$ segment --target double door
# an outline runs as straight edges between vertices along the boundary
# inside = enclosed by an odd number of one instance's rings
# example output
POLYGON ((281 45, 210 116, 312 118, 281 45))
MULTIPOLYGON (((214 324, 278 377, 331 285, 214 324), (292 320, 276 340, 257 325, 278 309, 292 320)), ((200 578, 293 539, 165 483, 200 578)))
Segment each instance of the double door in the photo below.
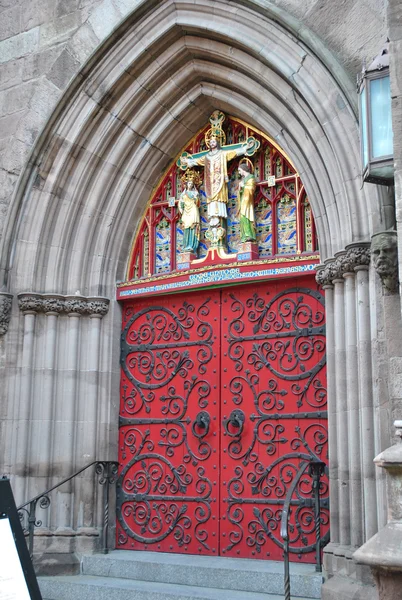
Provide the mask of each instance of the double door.
MULTIPOLYGON (((121 342, 121 393, 119 443, 120 473, 117 490, 117 548, 279 560, 283 555, 280 527, 281 512, 287 491, 302 461, 316 458, 327 462, 325 343, 325 320, 323 300, 312 278, 304 278, 144 299, 124 303, 121 342)), ((314 512, 310 477, 306 474, 297 486, 291 503, 290 526, 293 559, 314 562, 314 512)), ((324 501, 322 511, 322 536, 327 528, 328 516, 324 501)), ((325 477, 321 491, 325 497, 325 477)))

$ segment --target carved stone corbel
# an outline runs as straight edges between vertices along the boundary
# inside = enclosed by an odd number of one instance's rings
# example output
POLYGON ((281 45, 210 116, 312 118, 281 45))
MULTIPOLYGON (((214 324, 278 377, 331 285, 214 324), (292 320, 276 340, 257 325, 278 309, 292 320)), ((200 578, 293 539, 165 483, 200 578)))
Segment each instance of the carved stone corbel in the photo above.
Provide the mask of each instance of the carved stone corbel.
POLYGON ((378 233, 372 236, 371 240, 371 253, 374 267, 382 282, 384 288, 389 292, 393 293, 397 291, 398 287, 398 260, 397 237, 397 232, 393 230, 378 233))

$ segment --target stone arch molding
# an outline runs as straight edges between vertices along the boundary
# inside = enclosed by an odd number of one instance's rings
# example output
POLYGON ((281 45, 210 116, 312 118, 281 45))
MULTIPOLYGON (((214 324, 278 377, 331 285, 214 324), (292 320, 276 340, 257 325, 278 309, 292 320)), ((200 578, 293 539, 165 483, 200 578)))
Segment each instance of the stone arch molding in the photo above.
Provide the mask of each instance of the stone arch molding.
POLYGON ((116 279, 124 279, 129 249, 139 221, 155 184, 186 142, 206 123, 215 108, 243 119, 272 137, 290 157, 299 171, 313 207, 323 260, 344 248, 346 244, 367 239, 379 217, 379 195, 374 186, 361 188, 357 121, 348 79, 334 60, 327 56, 317 39, 307 42, 307 33, 267 2, 233 0, 163 1, 136 2, 137 8, 124 20, 110 0, 101 2, 108 25, 100 17, 91 24, 98 36, 105 35, 105 28, 120 23, 80 70, 64 94, 35 147, 21 179, 8 225, 3 270, 12 274, 8 284, 10 291, 33 291, 111 295, 116 279))

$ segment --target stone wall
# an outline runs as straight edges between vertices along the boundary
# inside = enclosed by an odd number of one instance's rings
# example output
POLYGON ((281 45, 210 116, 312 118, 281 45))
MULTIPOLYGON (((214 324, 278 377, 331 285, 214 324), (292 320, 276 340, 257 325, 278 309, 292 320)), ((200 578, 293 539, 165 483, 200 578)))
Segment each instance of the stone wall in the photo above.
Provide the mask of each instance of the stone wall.
MULTIPOLYGON (((10 204, 17 181, 37 139, 56 107, 68 85, 96 49, 122 20, 142 2, 136 0, 0 0, 0 201, 0 235, 12 208, 10 204)), ((294 27, 294 31, 340 61, 350 78, 349 89, 353 91, 354 79, 363 59, 374 57, 387 35, 385 1, 365 0, 330 3, 319 0, 311 0, 301 5, 298 0, 278 0, 274 2, 257 2, 261 7, 269 9, 294 27)), ((334 62, 334 70, 342 68, 334 62)))

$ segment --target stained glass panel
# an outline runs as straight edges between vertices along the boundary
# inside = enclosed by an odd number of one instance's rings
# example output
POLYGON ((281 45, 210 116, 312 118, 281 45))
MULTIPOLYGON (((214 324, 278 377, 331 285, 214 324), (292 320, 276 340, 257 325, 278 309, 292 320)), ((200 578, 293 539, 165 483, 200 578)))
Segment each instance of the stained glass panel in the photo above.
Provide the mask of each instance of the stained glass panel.
POLYGON ((177 259, 178 255, 182 252, 183 248, 183 237, 184 233, 183 226, 180 219, 179 219, 176 224, 176 265, 177 263, 177 259))
POLYGON ((282 161, 281 157, 278 156, 276 159, 275 164, 275 174, 276 178, 279 178, 283 176, 283 168, 282 161))
POLYGON ((227 226, 227 233, 228 253, 236 253, 240 240, 240 231, 239 216, 237 215, 238 205, 237 198, 239 181, 236 175, 236 171, 234 171, 228 183, 228 204, 227 209, 228 213, 227 226))
POLYGON ((286 194, 282 198, 278 203, 277 208, 277 232, 278 254, 288 254, 295 253, 297 248, 296 225, 296 201, 286 194))
POLYGON ((143 233, 143 250, 142 271, 142 276, 148 276, 150 268, 149 267, 149 233, 148 228, 146 228, 143 233))
POLYGON ((133 274, 133 279, 137 279, 140 277, 139 266, 139 254, 137 254, 136 258, 135 258, 133 274))
POLYGON ((171 271, 170 263, 171 241, 171 237, 170 224, 167 218, 163 217, 157 224, 155 228, 155 267, 156 273, 162 273, 171 271))
POLYGON ((267 146, 264 153, 264 180, 266 181, 272 175, 271 162, 271 150, 270 146, 267 146))
POLYGON ((207 211, 207 207, 206 198, 203 186, 202 185, 199 191, 200 193, 200 219, 201 227, 200 242, 198 250, 198 256, 201 258, 207 255, 208 249, 207 243, 205 239, 205 233, 207 230, 208 226, 207 211))
POLYGON ((264 197, 262 195, 256 206, 255 212, 257 235, 257 240, 259 248, 259 253, 260 257, 272 256, 272 210, 271 203, 264 197))
POLYGON ((309 203, 307 196, 303 204, 304 230, 304 250, 308 252, 313 250, 313 243, 312 222, 312 214, 311 207, 309 203))

